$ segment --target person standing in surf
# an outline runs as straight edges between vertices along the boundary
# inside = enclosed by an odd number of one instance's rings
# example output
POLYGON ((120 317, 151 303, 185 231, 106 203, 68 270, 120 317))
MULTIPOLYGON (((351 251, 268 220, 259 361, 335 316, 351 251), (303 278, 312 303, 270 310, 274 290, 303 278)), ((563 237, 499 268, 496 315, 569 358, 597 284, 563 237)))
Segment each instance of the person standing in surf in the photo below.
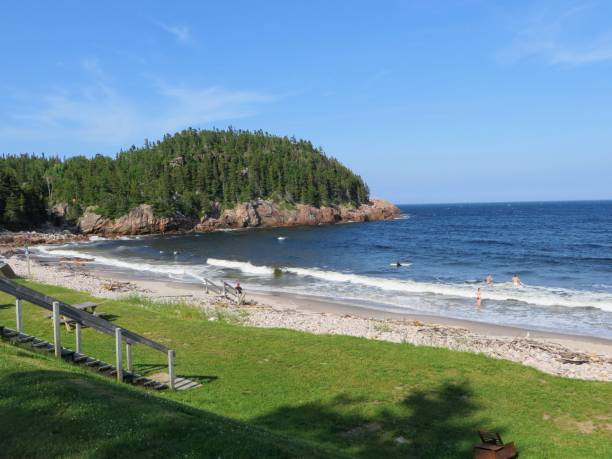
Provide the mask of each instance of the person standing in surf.
POLYGON ((522 284, 520 278, 518 274, 515 274, 512 278, 512 282, 515 287, 517 287, 521 285, 522 284))
POLYGON ((478 287, 476 293, 476 304, 477 306, 481 306, 481 291, 480 287, 478 287))
POLYGON ((491 285, 493 284, 493 278, 492 274, 489 273, 486 277, 485 280, 486 284, 491 285))

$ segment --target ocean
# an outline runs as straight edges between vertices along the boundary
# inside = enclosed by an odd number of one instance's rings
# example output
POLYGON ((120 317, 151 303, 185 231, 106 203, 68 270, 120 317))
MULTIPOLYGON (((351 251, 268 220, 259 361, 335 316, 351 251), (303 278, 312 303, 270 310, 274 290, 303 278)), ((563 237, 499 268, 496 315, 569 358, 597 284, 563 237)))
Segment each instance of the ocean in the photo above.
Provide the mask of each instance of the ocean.
POLYGON ((400 206, 403 216, 397 220, 324 226, 271 229, 253 229, 200 234, 125 238, 113 240, 97 239, 91 243, 42 247, 38 252, 44 256, 71 256, 94 257, 97 268, 123 272, 129 275, 199 284, 204 277, 231 282, 239 280, 246 291, 277 291, 318 297, 391 312, 427 314, 542 330, 612 339, 612 201, 412 205, 400 206), (522 285, 516 288, 510 281, 513 274, 520 275, 522 285), (482 302, 477 306, 475 298, 478 286, 482 292, 482 302), (483 279, 490 273, 494 283, 488 286, 483 279))

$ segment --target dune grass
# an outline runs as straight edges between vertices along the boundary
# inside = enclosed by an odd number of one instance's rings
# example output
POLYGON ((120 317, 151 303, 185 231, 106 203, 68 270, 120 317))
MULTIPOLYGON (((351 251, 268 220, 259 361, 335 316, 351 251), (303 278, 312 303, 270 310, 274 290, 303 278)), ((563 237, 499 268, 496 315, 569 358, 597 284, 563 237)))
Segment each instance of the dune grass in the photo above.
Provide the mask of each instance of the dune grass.
MULTIPOLYGON (((201 381, 205 387, 193 391, 151 393, 116 383, 66 364, 0 344, 0 419, 18 419, 0 426, 1 438, 12 438, 10 452, 28 451, 27 456, 45 456, 48 435, 62 436, 66 456, 105 454, 138 443, 151 444, 150 455, 167 457, 173 449, 182 455, 236 457, 311 457, 336 455, 362 458, 379 457, 469 457, 479 428, 497 429, 507 441, 514 441, 523 457, 549 458, 610 457, 612 430, 612 384, 565 379, 551 376, 527 367, 474 354, 340 336, 320 336, 280 329, 259 329, 237 325, 224 314, 212 321, 196 308, 182 305, 161 305, 138 299, 121 301, 99 300, 99 308, 118 324, 177 349, 176 374, 201 381), (45 422, 54 424, 53 433, 39 438, 45 422), (40 424, 28 425, 29 417, 42 415, 40 424)), ((83 330, 84 352, 113 362, 113 339, 89 329, 83 330)), ((26 332, 51 340, 52 332, 46 311, 25 303, 24 312, 26 332)), ((135 347, 134 358, 138 372, 165 371, 165 356, 147 348, 135 347)), ((26 282, 30 286, 70 303, 93 299, 84 293, 26 282)), ((14 299, 0 293, 0 324, 14 326, 14 299)), ((64 347, 73 347, 74 334, 62 330, 64 347)))

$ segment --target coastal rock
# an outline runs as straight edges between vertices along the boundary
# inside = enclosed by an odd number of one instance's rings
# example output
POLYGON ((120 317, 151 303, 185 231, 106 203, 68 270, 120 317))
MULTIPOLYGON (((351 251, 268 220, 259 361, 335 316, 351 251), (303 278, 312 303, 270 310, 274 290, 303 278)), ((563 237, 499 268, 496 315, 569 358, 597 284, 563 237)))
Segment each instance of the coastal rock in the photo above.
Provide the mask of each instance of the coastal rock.
POLYGON ((84 214, 79 220, 79 228, 82 233, 87 234, 128 235, 151 234, 190 229, 194 226, 194 221, 180 214, 176 214, 170 217, 155 217, 153 207, 147 204, 143 204, 131 210, 127 215, 114 220, 106 218, 96 213, 94 208, 87 208, 84 214))
POLYGON ((87 207, 85 211, 81 217, 78 222, 78 228, 81 233, 85 234, 89 234, 102 233, 107 226, 110 222, 110 220, 96 213, 96 207, 91 206, 87 207))
POLYGON ((43 232, 32 231, 16 232, 0 232, 0 254, 4 253, 6 257, 8 253, 12 253, 11 249, 19 247, 30 246, 41 244, 63 244, 69 242, 88 240, 88 237, 82 234, 77 234, 67 231, 43 232))
POLYGON ((388 201, 373 198, 369 203, 356 207, 341 206, 337 207, 325 206, 320 207, 304 204, 280 204, 273 201, 259 199, 236 205, 234 208, 220 212, 218 203, 213 204, 210 211, 197 222, 178 213, 169 217, 156 217, 152 206, 143 204, 131 210, 128 214, 114 220, 105 218, 95 212, 95 208, 88 208, 78 222, 80 231, 86 234, 129 235, 162 233, 172 231, 189 231, 208 232, 221 229, 263 227, 277 227, 330 224, 354 221, 368 221, 392 219, 400 214, 399 209, 388 201))

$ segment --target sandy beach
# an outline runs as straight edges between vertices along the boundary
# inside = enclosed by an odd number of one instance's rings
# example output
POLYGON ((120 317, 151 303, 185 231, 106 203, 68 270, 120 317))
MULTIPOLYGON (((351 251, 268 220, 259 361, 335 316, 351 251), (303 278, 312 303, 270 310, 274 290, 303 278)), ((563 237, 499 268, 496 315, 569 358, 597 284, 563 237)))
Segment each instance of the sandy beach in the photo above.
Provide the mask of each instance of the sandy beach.
MULTIPOLYGON (((31 278, 37 281, 88 292, 95 296, 118 299, 122 297, 137 295, 163 302, 186 302, 211 313, 221 310, 234 316, 244 325, 259 327, 285 328, 318 334, 339 334, 423 346, 441 347, 459 351, 480 353, 496 358, 509 360, 533 367, 545 372, 571 378, 612 381, 612 341, 593 337, 566 335, 470 321, 423 315, 388 313, 350 304, 310 297, 277 293, 247 292, 247 304, 238 307, 220 296, 207 293, 197 285, 128 278, 123 274, 95 271, 84 264, 70 262, 62 263, 31 260, 31 278)), ((7 261, 18 275, 28 277, 26 261, 18 255, 12 255, 7 261)))

